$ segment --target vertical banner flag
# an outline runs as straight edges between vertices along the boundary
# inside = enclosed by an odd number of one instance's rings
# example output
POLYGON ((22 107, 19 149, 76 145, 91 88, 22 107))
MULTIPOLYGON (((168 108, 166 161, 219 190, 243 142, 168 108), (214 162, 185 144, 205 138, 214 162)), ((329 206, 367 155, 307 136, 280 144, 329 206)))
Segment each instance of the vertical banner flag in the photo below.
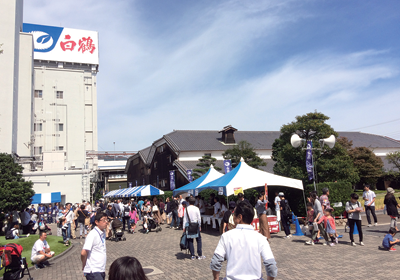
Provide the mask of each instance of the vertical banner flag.
POLYGON ((175 171, 171 170, 173 171, 169 171, 170 181, 170 190, 174 190, 175 188, 175 171))
POLYGON ((129 184, 129 188, 132 188, 132 182, 127 183, 129 184))
POLYGON ((137 184, 138 184, 136 179, 136 186, 137 188, 137 184))
POLYGON ((308 177, 310 181, 313 180, 313 169, 312 152, 312 141, 307 141, 306 158, 306 168, 308 175, 308 177))
MULTIPOLYGON (((268 202, 268 187, 266 182, 265 184, 265 190, 264 190, 266 195, 266 199, 268 202)), ((266 203, 265 208, 268 209, 268 203, 266 203)))
POLYGON ((228 160, 224 160, 224 164, 225 174, 229 173, 232 169, 231 161, 229 158, 228 160))
POLYGON ((193 180, 192 173, 193 175, 193 170, 189 169, 188 171, 187 169, 187 175, 189 182, 192 182, 193 180))

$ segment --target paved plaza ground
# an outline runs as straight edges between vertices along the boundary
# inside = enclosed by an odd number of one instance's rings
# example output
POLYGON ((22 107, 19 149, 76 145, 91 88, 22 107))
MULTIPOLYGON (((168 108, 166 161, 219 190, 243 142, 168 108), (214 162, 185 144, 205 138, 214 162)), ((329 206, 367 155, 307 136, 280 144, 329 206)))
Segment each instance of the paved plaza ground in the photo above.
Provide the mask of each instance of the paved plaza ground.
MULTIPOLYGON (((344 234, 338 245, 334 247, 319 245, 311 246, 303 245, 307 238, 294 236, 290 239, 284 239, 282 233, 272 235, 271 247, 276 259, 279 271, 277 279, 397 279, 398 275, 397 260, 400 260, 399 252, 390 252, 377 250, 385 233, 389 227, 387 216, 379 215, 378 217, 382 225, 369 228, 363 227, 365 234, 364 247, 359 246, 355 247, 349 246, 349 239, 348 234, 344 234)), ((191 261, 186 253, 180 251, 179 242, 182 231, 169 229, 164 224, 162 232, 145 234, 139 233, 125 235, 128 241, 115 242, 107 240, 107 271, 114 260, 123 256, 134 256, 140 261, 143 267, 153 267, 158 274, 148 276, 150 280, 161 279, 212 279, 212 273, 209 267, 211 258, 219 240, 219 235, 217 231, 210 228, 202 233, 203 247, 203 253, 207 258, 203 260, 191 261)), ((32 276, 37 280, 64 279, 84 279, 81 268, 80 253, 84 240, 73 240, 74 246, 67 254, 51 262, 51 267, 39 270, 32 270, 32 276)), ((221 276, 225 276, 225 263, 221 276)), ((263 269, 264 277, 266 277, 265 269, 263 269)), ((246 266, 246 263, 236 265, 246 266)))

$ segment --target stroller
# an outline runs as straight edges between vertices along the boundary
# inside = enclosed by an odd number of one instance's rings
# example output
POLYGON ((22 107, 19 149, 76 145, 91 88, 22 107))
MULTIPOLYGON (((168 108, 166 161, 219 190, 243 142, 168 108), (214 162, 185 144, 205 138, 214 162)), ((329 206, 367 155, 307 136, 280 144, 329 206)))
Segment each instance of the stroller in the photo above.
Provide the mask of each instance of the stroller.
POLYGON ((144 232, 147 233, 147 229, 150 232, 150 231, 155 230, 156 234, 157 233, 162 230, 161 226, 159 225, 158 220, 153 218, 154 217, 147 217, 147 225, 145 223, 143 224, 144 228, 144 232), (147 228, 145 227, 147 226, 147 228))
POLYGON ((111 224, 113 236, 112 239, 117 242, 121 240, 126 241, 126 240, 123 229, 122 228, 122 222, 118 219, 114 219, 111 224))
POLYGON ((26 258, 20 256, 24 248, 20 245, 11 243, 0 247, 1 265, 1 270, 4 266, 5 268, 3 279, 6 280, 22 279, 25 274, 25 269, 27 272, 28 280, 33 280, 30 274, 27 263, 26 258))

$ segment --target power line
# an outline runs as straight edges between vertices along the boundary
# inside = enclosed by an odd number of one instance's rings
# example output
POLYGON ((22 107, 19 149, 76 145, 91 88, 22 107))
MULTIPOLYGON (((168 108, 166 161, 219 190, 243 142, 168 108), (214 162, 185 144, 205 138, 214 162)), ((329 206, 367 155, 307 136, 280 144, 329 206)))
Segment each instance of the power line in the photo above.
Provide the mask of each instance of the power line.
POLYGON ((368 128, 380 125, 389 123, 399 121, 400 119, 400 118, 392 120, 389 121, 376 124, 368 126, 358 128, 349 130, 350 131, 358 130, 366 128, 368 128))

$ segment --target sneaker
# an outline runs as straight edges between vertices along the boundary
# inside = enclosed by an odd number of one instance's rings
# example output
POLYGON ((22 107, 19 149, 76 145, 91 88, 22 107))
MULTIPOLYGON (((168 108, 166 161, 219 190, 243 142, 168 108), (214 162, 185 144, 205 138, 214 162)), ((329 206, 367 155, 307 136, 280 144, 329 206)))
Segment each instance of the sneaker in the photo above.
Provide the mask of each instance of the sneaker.
POLYGON ((326 246, 328 245, 328 242, 324 242, 323 245, 326 246))
POLYGON ((368 224, 368 227, 371 227, 372 225, 373 224, 368 224))
POLYGON ((146 234, 150 233, 149 232, 148 228, 146 231, 146 234))
POLYGON ((374 226, 378 226, 378 223, 375 223, 374 226))
POLYGON ((351 242, 351 246, 356 246, 356 243, 355 242, 351 242))
POLYGON ((193 256, 192 255, 191 260, 196 260, 196 258, 197 257, 193 256))
POLYGON ((305 244, 310 245, 314 245, 314 241, 310 240, 308 241, 306 241, 305 244))
POLYGON ((396 248, 393 247, 388 250, 390 251, 396 251, 396 248))
POLYGON ((202 255, 203 256, 198 256, 197 259, 200 260, 206 259, 206 256, 202 255))
POLYGON ((360 242, 360 246, 364 246, 365 244, 362 242, 360 242))
POLYGON ((35 270, 38 270, 42 268, 38 266, 40 265, 35 264, 35 270))
POLYGON ((284 237, 285 239, 289 239, 291 237, 289 235, 284 237))
POLYGON ((335 243, 338 244, 338 238, 336 236, 335 241, 335 243))
POLYGON ((294 237, 290 234, 290 235, 287 236, 290 238, 294 237))
POLYGON ((330 243, 329 245, 331 246, 335 246, 335 243, 330 243))

